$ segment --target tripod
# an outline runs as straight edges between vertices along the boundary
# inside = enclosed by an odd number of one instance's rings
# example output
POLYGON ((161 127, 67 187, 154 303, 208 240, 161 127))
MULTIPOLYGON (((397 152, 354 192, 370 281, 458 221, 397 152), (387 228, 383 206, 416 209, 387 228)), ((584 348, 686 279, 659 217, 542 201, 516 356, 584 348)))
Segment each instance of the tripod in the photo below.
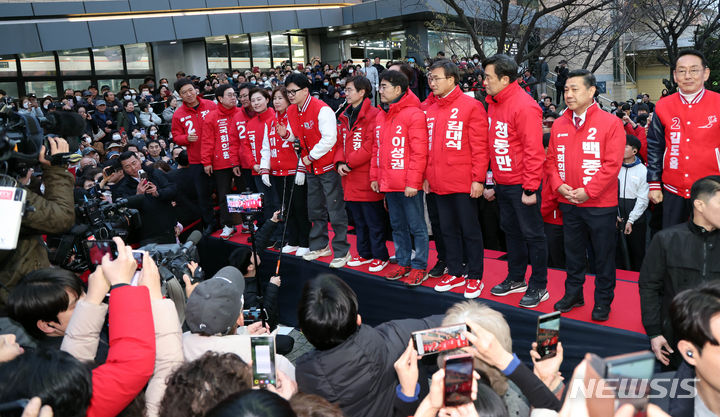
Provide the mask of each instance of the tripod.
MULTIPOLYGON (((250 240, 251 244, 252 258, 256 269, 255 276, 257 295, 260 311, 264 311, 264 300, 262 287, 258 273, 259 258, 257 250, 255 232, 255 213, 242 213, 243 222, 248 228, 251 236, 250 240)), ((261 318, 263 329, 266 325, 266 319, 265 315, 261 313, 261 318)))
MULTIPOLYGON (((285 213, 286 210, 284 206, 285 202, 286 180, 283 180, 283 189, 281 207, 281 217, 284 222, 282 235, 280 245, 281 248, 278 255, 275 274, 279 275, 282 256, 282 248, 284 247, 287 228, 287 219, 285 213)), ((297 156, 298 160, 297 166, 299 166, 301 162, 301 151, 299 139, 295 139, 293 146, 297 156)), ((296 185, 296 179, 294 179, 291 188, 290 195, 288 201, 287 213, 289 214, 292 203, 296 185)))

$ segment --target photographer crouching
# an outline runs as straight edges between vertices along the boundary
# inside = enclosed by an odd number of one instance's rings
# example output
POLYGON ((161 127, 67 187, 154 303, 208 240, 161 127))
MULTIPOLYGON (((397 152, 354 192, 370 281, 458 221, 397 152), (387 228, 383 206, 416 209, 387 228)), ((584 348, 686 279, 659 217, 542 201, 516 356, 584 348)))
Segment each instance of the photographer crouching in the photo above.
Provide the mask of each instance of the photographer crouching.
POLYGON ((47 250, 42 235, 52 233, 64 233, 73 226, 75 217, 73 194, 74 177, 63 164, 63 160, 60 156, 69 154, 69 145, 65 139, 57 137, 49 137, 48 141, 50 149, 50 161, 45 157, 46 153, 45 146, 41 147, 38 158, 43 170, 44 193, 40 194, 26 188, 24 184, 17 184, 28 191, 26 197, 26 209, 22 221, 16 249, 12 250, 0 250, 0 282, 3 286, 0 290, 0 306, 4 306, 6 298, 9 292, 24 275, 34 270, 50 266, 47 250))
POLYGON ((124 198, 128 200, 127 206, 139 210, 143 225, 139 232, 139 242, 141 246, 152 243, 167 244, 176 242, 174 229, 177 222, 174 208, 172 204, 177 192, 176 185, 168 180, 162 171, 148 167, 143 168, 142 163, 135 153, 128 151, 120 155, 119 159, 125 177, 115 185, 111 187, 113 199, 124 198))

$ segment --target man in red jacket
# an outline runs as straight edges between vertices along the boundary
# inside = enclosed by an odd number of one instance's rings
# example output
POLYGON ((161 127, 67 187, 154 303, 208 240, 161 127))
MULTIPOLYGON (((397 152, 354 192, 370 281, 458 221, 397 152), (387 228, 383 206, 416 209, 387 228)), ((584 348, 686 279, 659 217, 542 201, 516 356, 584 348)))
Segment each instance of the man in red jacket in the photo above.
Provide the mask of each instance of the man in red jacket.
POLYGON ((564 297, 554 305, 555 310, 567 312, 575 307, 584 305, 583 287, 585 279, 586 250, 590 238, 595 258, 595 289, 592 319, 598 321, 607 321, 614 296, 615 280, 616 220, 618 207, 618 174, 622 164, 626 138, 621 120, 614 115, 603 111, 594 100, 596 89, 594 75, 587 70, 576 70, 569 73, 565 86, 565 101, 569 110, 553 123, 545 168, 549 178, 549 186, 560 194, 559 203, 562 212, 567 272, 564 297))
POLYGON ((491 295, 500 296, 521 292, 525 293, 520 302, 520 307, 533 308, 550 297, 547 291, 547 248, 541 211, 541 183, 545 156, 542 144, 542 111, 537 103, 517 84, 518 67, 514 60, 506 55, 498 54, 486 60, 483 64, 486 76, 484 83, 487 93, 489 128, 488 139, 491 165, 500 214, 500 225, 506 236, 508 255, 508 274, 504 281, 491 289, 491 295), (529 258, 532 269, 528 284, 524 281, 529 258))
POLYGON ((710 73, 707 61, 701 52, 694 50, 686 50, 681 52, 675 64, 674 79, 678 85, 678 92, 663 98, 655 105, 655 112, 647 134, 647 158, 648 165, 647 180, 650 187, 649 198, 655 205, 663 201, 663 228, 687 221, 691 214, 690 191, 692 184, 700 178, 720 172, 720 123, 718 123, 718 108, 720 108, 720 94, 704 89, 704 82, 708 80, 710 73))
POLYGON ((377 139, 373 145, 373 157, 370 170, 371 187, 376 193, 385 192, 391 223, 395 253, 398 263, 386 273, 385 277, 390 280, 396 280, 408 276, 407 285, 418 286, 427 279, 427 262, 429 247, 427 227, 425 222, 422 185, 427 162, 428 144, 428 135, 425 115, 419 107, 420 103, 418 99, 408 88, 409 80, 403 73, 392 70, 385 70, 381 76, 379 89, 382 103, 389 108, 380 112, 377 119, 377 139), (415 248, 415 257, 411 259, 412 246, 411 237, 415 248))
POLYGON ((334 257, 330 263, 330 268, 342 268, 351 258, 347 236, 347 215, 343 198, 343 190, 339 174, 334 169, 334 150, 337 140, 337 121, 331 108, 319 100, 310 96, 310 84, 306 76, 294 72, 285 78, 288 97, 292 103, 287 112, 292 133, 300 142, 302 162, 307 167, 308 197, 308 217, 312 224, 310 235, 310 252, 302 256, 308 261, 323 257, 333 255, 334 257), (328 217, 332 226, 334 234, 332 252, 329 244, 328 217))
POLYGON ((383 201, 384 195, 373 191, 370 187, 369 171, 375 137, 377 115, 380 110, 372 105, 370 99, 374 90, 369 80, 362 76, 356 76, 347 80, 345 90, 348 107, 339 117, 339 143, 335 155, 336 168, 342 179, 345 202, 355 222, 358 256, 347 263, 353 267, 369 264, 368 269, 371 273, 382 271, 388 264, 389 256, 386 245, 386 216, 383 201))
POLYGON ((487 115, 481 103, 473 98, 464 94, 458 84, 460 78, 457 66, 451 60, 443 59, 435 62, 429 69, 428 82, 437 101, 426 112, 430 147, 424 191, 435 193, 439 218, 445 246, 448 271, 435 287, 436 291, 444 292, 456 287, 465 286, 465 298, 475 298, 479 296, 483 288, 482 280, 484 255, 482 234, 478 216, 477 198, 482 196, 488 164, 487 135, 487 115), (467 259, 467 273, 463 264, 463 259, 467 259))
POLYGON ((214 92, 220 105, 206 117, 203 126, 203 134, 206 139, 202 144, 201 153, 201 161, 206 175, 214 175, 217 189, 218 203, 220 207, 220 220, 223 227, 220 237, 226 240, 236 233, 234 222, 229 212, 226 197, 232 188, 233 179, 241 176, 240 167, 241 153, 243 149, 240 145, 239 133, 235 123, 237 112, 241 111, 237 106, 237 95, 230 84, 221 84, 214 92))
POLYGON ((212 179, 203 173, 203 167, 200 160, 200 151, 202 144, 206 139, 202 134, 202 125, 205 118, 216 106, 214 102, 198 97, 196 89, 192 82, 187 78, 181 78, 176 81, 174 88, 184 102, 173 114, 171 131, 173 140, 177 145, 186 146, 192 175, 195 180, 195 186, 202 214, 206 235, 215 230, 215 223, 213 207, 211 196, 212 188, 212 179))

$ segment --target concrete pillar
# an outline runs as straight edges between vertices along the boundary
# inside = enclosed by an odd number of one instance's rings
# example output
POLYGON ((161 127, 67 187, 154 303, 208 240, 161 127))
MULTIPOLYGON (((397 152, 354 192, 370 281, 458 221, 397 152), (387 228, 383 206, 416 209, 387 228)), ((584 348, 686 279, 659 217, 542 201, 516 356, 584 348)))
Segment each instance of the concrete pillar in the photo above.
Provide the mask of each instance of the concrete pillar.
POLYGON ((409 22, 406 26, 405 32, 407 51, 407 56, 414 56, 417 62, 422 63, 425 57, 429 57, 427 29, 422 21, 415 21, 413 22, 409 22))

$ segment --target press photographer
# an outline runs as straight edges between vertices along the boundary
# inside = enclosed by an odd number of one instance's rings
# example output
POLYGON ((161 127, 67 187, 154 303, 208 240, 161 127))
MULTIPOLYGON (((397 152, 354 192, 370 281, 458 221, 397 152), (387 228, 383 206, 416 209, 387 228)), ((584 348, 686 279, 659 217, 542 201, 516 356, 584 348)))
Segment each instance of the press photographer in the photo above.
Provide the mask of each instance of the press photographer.
POLYGON ((111 188, 113 200, 125 197, 128 201, 127 206, 139 210, 143 226, 139 231, 138 239, 141 246, 151 243, 176 243, 174 228, 176 224, 176 216, 172 202, 176 195, 177 190, 175 184, 169 181, 162 171, 148 167, 143 168, 140 160, 135 153, 127 151, 121 154, 119 158, 124 174, 124 178, 111 188))
POLYGON ((73 186, 74 179, 71 173, 62 165, 62 160, 54 157, 69 153, 69 144, 64 138, 48 138, 51 160, 59 162, 53 165, 46 157, 46 152, 44 144, 40 149, 38 159, 43 169, 44 194, 39 194, 31 191, 27 192, 25 213, 22 219, 20 234, 16 248, 12 250, 0 250, 0 282, 3 286, 0 290, 0 305, 4 305, 9 290, 13 288, 20 278, 29 272, 41 268, 50 266, 46 247, 41 235, 51 233, 62 233, 70 229, 74 223, 73 186))

